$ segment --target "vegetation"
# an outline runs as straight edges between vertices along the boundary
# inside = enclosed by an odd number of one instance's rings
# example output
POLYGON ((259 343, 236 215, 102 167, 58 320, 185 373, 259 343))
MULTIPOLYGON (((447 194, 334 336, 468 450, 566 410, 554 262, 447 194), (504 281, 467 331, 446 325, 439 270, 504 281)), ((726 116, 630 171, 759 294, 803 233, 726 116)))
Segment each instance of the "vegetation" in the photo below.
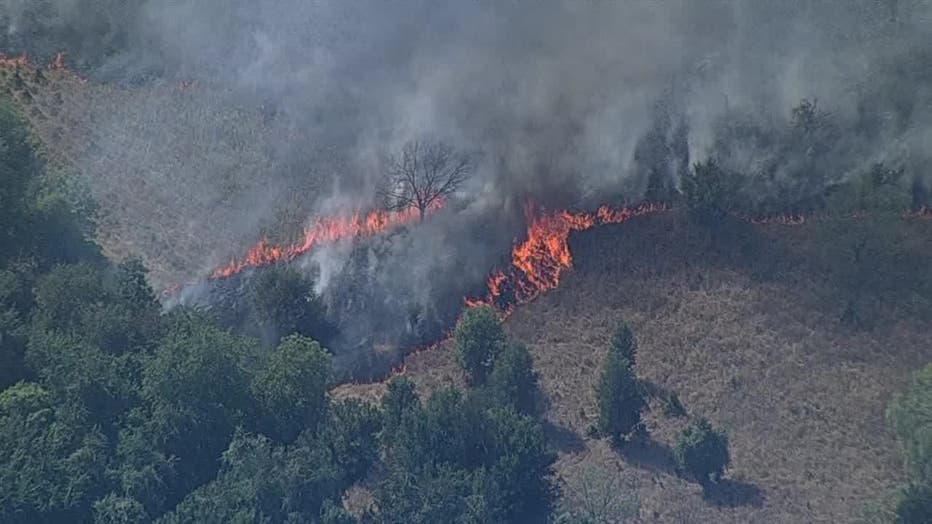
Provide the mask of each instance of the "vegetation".
POLYGON ((3 363, 0 387, 0 522, 313 522, 336 524, 358 522, 537 521, 547 518, 556 492, 549 475, 554 460, 535 412, 536 380, 527 349, 507 342, 492 310, 467 311, 457 331, 465 362, 482 388, 465 394, 449 388, 432 395, 423 407, 410 383, 394 381, 380 408, 354 400, 332 401, 328 394, 332 374, 330 353, 306 334, 327 333, 318 321, 320 305, 307 296, 309 281, 296 271, 282 268, 259 275, 247 297, 258 324, 277 332, 265 345, 202 311, 183 308, 162 312, 139 262, 110 265, 79 236, 52 248, 44 243, 68 233, 40 203, 42 170, 14 113, 0 112, 0 182, 5 212, 0 265, 0 353, 3 363), (375 503, 365 514, 349 514, 340 503, 347 489, 377 470, 387 472, 374 491, 375 503))
POLYGON ((890 425, 897 435, 903 457, 909 476, 908 484, 902 488, 896 498, 894 512, 896 522, 907 524, 925 522, 932 513, 932 363, 916 374, 910 387, 906 392, 895 397, 888 408, 887 417, 890 425))
POLYGON ((730 461, 727 436, 722 431, 716 431, 706 419, 701 417, 692 421, 689 426, 678 435, 674 448, 674 455, 678 468, 682 471, 690 473, 702 483, 710 481, 717 482, 722 476, 730 461))
POLYGON ((627 323, 622 323, 616 330, 613 335, 611 342, 611 350, 618 353, 623 359, 627 360, 631 368, 636 367, 637 346, 637 342, 631 329, 627 323))
POLYGON ((614 339, 606 359, 599 384, 596 389, 596 397, 599 410, 598 429, 601 433, 610 437, 615 445, 619 445, 639 427, 641 422, 641 411, 646 405, 646 399, 632 368, 632 362, 627 359, 625 353, 634 356, 636 350, 630 330, 623 327, 621 331, 622 339, 614 339))
POLYGON ((694 163, 692 170, 682 179, 682 190, 687 209, 691 218, 698 223, 709 229, 712 246, 716 248, 720 244, 723 225, 730 211, 735 208, 738 179, 734 174, 728 172, 717 162, 711 158, 703 162, 694 163))
POLYGON ((468 382, 474 385, 484 384, 493 368, 496 359, 506 346, 505 336, 500 323, 491 307, 484 306, 467 309, 458 321, 454 330, 455 350, 459 361, 465 370, 468 382))
POLYGON ((497 358, 485 389, 491 397, 491 402, 495 405, 511 407, 520 413, 532 415, 538 412, 538 381, 537 374, 533 368, 532 358, 526 346, 518 343, 511 343, 506 345, 504 352, 497 358))
MULTIPOLYGON (((525 345, 508 340, 492 308, 469 308, 457 324, 453 344, 470 389, 442 388, 422 401, 412 381, 393 379, 380 405, 330 399, 333 371, 327 346, 336 333, 308 275, 281 265, 257 273, 246 285, 245 299, 229 315, 182 308, 163 313, 138 260, 110 264, 86 238, 93 216, 82 214, 52 185, 20 119, 8 106, 0 106, 0 520, 7 522, 444 522, 539 522, 551 518, 557 495, 552 472, 555 458, 545 437, 535 359, 525 345), (350 514, 341 503, 350 487, 370 490, 373 504, 350 514)), ((677 200, 673 179, 682 176, 682 190, 691 221, 710 230, 713 245, 719 245, 730 216, 795 206, 825 213, 823 264, 841 283, 844 322, 867 328, 869 299, 909 291, 910 304, 927 303, 932 280, 922 257, 901 257, 910 241, 900 226, 902 211, 925 203, 923 184, 901 165, 878 163, 845 171, 846 180, 829 180, 821 171, 826 155, 839 153, 838 126, 815 101, 804 100, 792 111, 783 152, 801 159, 788 177, 795 184, 790 197, 744 206, 750 184, 740 180, 730 157, 699 162, 686 174, 685 125, 668 123, 642 146, 648 199, 677 200), (645 157, 672 157, 676 167, 657 168, 645 157)), ((932 511, 932 441, 929 428, 932 368, 926 368, 888 410, 889 421, 901 444, 909 478, 890 505, 897 522, 923 522, 932 511)), ((398 211, 416 208, 421 216, 459 187, 474 168, 470 158, 441 143, 410 143, 386 167, 385 205, 398 211)), ((636 374, 639 347, 629 325, 617 328, 596 389, 599 431, 619 446, 640 428, 647 399, 636 374)), ((700 417, 678 435, 671 455, 679 468, 705 483, 719 481, 730 463, 729 438, 700 417)), ((638 516, 637 498, 624 493, 610 472, 581 482, 586 492, 570 494, 558 522, 620 521, 638 516)), ((103 21, 99 58, 112 55, 111 45, 127 37, 103 21)), ((665 396, 664 413, 675 417, 686 413, 677 395, 665 396)), ((736 396, 749 394, 737 372, 728 378, 736 396)), ((776 175, 767 167, 747 178, 776 175)), ((24 13, 34 23, 39 11, 24 13)))

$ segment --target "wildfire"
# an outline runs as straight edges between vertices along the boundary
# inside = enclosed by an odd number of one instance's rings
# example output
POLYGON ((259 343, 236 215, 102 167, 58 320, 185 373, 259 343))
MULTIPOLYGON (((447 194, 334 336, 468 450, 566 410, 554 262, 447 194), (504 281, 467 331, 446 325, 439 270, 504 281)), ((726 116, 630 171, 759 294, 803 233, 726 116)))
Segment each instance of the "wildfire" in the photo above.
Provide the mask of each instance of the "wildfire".
POLYGON ((22 53, 19 57, 8 57, 0 52, 0 68, 7 69, 26 67, 30 64, 28 57, 26 53, 22 53))
POLYGON ((595 226, 622 223, 633 217, 666 210, 666 204, 644 204, 631 208, 626 207, 614 209, 608 206, 602 206, 595 213, 562 211, 536 214, 532 205, 528 204, 524 209, 528 221, 526 239, 513 247, 511 267, 506 270, 496 270, 487 279, 488 294, 482 298, 466 298, 466 304, 471 307, 482 305, 492 305, 508 311, 515 305, 532 300, 542 293, 558 286, 563 272, 572 266, 572 255, 569 249, 568 240, 570 232, 585 230, 595 226))
POLYGON ((755 225, 772 225, 795 226, 800 226, 805 224, 807 220, 806 215, 795 213, 793 214, 778 215, 759 217, 749 217, 743 219, 748 222, 755 225))
MULTIPOLYGON (((231 276, 247 268, 266 266, 278 261, 290 260, 321 244, 332 243, 351 238, 372 236, 384 231, 419 220, 418 210, 412 207, 403 211, 389 211, 375 210, 364 214, 357 212, 347 216, 327 217, 318 218, 314 223, 304 229, 303 240, 295 243, 281 246, 272 244, 266 239, 262 239, 243 257, 213 271, 210 278, 222 278, 231 276)), ((444 205, 442 201, 437 201, 428 211, 435 211, 444 205)))
POLYGON ((923 206, 917 210, 911 212, 907 212, 903 214, 904 220, 932 220, 932 207, 923 206))

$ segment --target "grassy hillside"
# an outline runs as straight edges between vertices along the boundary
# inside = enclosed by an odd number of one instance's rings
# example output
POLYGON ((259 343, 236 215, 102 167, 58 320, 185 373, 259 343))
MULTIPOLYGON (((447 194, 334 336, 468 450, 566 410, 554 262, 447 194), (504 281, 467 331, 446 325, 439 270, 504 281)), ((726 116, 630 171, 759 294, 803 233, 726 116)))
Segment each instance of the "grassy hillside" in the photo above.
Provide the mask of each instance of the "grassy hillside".
POLYGON ((266 234, 276 241, 300 231, 321 191, 323 172, 344 172, 334 165, 334 155, 321 151, 320 140, 275 125, 274 115, 257 104, 232 98, 227 92, 192 83, 152 83, 135 87, 88 82, 63 69, 36 68, 29 64, 3 67, 0 63, 0 97, 12 100, 27 119, 52 170, 78 192, 86 192, 96 204, 97 242, 111 259, 121 260, 129 256, 141 257, 149 268, 151 281, 158 289, 204 273, 213 265, 228 262, 266 234), (305 156, 290 153, 299 147, 305 156))
MULTIPOLYGON (((924 299, 898 290, 920 288, 884 264, 917 264, 932 254, 932 224, 925 222, 895 224, 898 249, 860 269, 875 273, 872 282, 858 282, 862 324, 843 322, 850 272, 830 263, 831 249, 843 249, 848 239, 831 225, 817 222, 800 227, 767 226, 733 232, 735 241, 716 252, 709 251, 706 233, 690 225, 677 212, 591 230, 570 238, 576 264, 559 288, 516 310, 505 324, 509 335, 529 344, 546 398, 551 438, 560 451, 557 472, 569 500, 593 506, 601 489, 618 499, 634 493, 640 502, 640 519, 646 522, 844 522, 857 520, 866 504, 883 498, 902 478, 896 445, 883 420, 884 409, 892 394, 903 388, 910 374, 932 358, 931 327, 924 299), (597 415, 593 391, 612 331, 621 319, 630 323, 640 342, 637 373, 654 395, 646 419, 651 439, 618 452, 585 434, 597 415), (703 415, 728 431, 733 458, 728 480, 710 493, 674 474, 669 446, 687 419, 665 416, 662 399, 674 391, 690 414, 703 415)), ((444 383, 463 383, 448 343, 410 356, 403 371, 426 391, 444 383)), ((380 383, 342 386, 335 394, 377 398, 382 390, 380 383)), ((870 224, 853 220, 846 227, 855 238, 870 224)))

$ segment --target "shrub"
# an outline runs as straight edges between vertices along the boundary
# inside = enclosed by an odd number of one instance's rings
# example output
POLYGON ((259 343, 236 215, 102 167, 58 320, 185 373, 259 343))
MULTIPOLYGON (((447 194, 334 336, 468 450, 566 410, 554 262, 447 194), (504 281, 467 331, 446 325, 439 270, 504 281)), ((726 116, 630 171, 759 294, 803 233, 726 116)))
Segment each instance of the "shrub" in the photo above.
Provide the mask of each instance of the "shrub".
POLYGON ((711 479, 715 481, 719 480, 730 461, 727 436, 722 432, 715 430, 706 418, 698 418, 678 435, 674 449, 674 457, 679 469, 690 473, 703 483, 711 479))
POLYGON ((454 332, 454 340, 457 357, 467 376, 467 381, 472 385, 479 385, 484 384, 494 365, 495 360, 505 347, 506 339, 499 320, 491 308, 487 306, 481 306, 467 309, 457 323, 454 332))

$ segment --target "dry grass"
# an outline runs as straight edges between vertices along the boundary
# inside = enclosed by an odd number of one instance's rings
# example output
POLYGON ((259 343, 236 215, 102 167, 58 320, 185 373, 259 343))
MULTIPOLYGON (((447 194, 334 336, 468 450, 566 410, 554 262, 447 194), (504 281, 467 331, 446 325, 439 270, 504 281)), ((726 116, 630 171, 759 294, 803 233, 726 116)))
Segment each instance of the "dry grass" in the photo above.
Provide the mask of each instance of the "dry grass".
MULTIPOLYGON (((510 335, 528 344, 536 361, 555 445, 561 449, 556 472, 567 493, 576 494, 581 476, 594 467, 613 475, 620 496, 635 492, 641 504, 640 520, 648 522, 855 522, 865 504, 883 498, 902 479, 895 444, 882 419, 886 403, 919 365, 932 359, 929 324, 905 316, 871 332, 850 330, 839 323, 839 305, 827 302, 819 290, 827 285, 798 268, 768 281, 753 277, 755 272, 707 251, 703 236, 674 216, 648 218, 583 233, 571 240, 577 265, 560 287, 516 311, 505 325, 510 335), (623 319, 631 324, 640 342, 638 376, 656 390, 676 392, 690 414, 702 414, 729 432, 732 460, 727 483, 706 494, 698 484, 678 477, 671 468, 669 446, 686 419, 664 417, 659 400, 654 400, 646 417, 651 439, 619 453, 602 442, 584 437, 597 412, 593 392, 612 329, 623 319)), ((443 384, 461 385, 461 377, 447 345, 408 357, 404 372, 428 392, 443 384)), ((336 390, 335 395, 379 397, 382 385, 346 385, 336 390)), ((805 238, 805 229, 759 231, 771 239, 805 238)))

